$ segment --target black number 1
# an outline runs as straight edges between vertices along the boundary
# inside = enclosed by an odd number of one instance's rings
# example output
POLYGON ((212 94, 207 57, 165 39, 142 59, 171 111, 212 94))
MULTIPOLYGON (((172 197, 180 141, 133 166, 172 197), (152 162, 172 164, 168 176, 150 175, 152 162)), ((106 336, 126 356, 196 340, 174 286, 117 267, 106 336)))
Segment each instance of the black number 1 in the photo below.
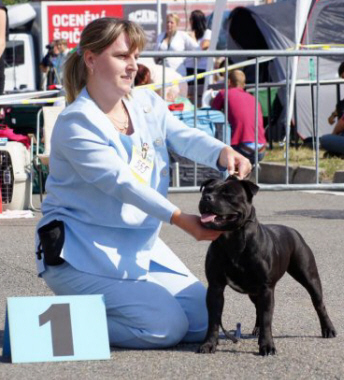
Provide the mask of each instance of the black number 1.
POLYGON ((70 306, 67 302, 66 304, 53 304, 43 313, 39 317, 39 325, 41 326, 49 322, 51 322, 52 348, 53 346, 53 356, 70 356, 74 355, 73 339, 72 332, 71 320, 70 311, 70 306))

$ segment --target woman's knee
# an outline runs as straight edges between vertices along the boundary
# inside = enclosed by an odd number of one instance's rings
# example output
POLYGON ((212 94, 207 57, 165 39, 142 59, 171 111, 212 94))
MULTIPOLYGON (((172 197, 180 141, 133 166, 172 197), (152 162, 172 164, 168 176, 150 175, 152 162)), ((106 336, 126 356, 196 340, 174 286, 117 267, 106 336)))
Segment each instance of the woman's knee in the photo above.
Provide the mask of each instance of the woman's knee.
POLYGON ((178 299, 182 306, 188 319, 189 323, 189 328, 187 333, 183 339, 183 341, 188 342, 198 342, 202 341, 205 337, 207 331, 208 325, 208 314, 206 304, 206 289, 201 282, 195 282, 187 291, 188 296, 184 296, 183 292, 178 295, 178 299))
POLYGON ((127 348, 148 349, 171 347, 183 340, 189 329, 189 324, 188 319, 178 304, 173 313, 170 308, 168 312, 162 310, 158 313, 156 312, 149 315, 142 316, 140 323, 135 325, 128 319, 119 318, 115 316, 108 315, 108 323, 110 344, 115 346, 127 348))

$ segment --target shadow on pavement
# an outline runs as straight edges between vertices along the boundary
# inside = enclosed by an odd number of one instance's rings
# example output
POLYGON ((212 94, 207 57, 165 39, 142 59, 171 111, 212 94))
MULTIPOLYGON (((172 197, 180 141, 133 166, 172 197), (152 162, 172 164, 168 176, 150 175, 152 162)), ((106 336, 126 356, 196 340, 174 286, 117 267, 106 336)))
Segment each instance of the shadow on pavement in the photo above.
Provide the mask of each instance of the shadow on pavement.
POLYGON ((344 212, 343 210, 323 209, 318 210, 314 209, 312 209, 307 210, 294 210, 280 211, 275 213, 278 215, 288 215, 301 216, 320 219, 334 219, 339 220, 344 219, 344 212))

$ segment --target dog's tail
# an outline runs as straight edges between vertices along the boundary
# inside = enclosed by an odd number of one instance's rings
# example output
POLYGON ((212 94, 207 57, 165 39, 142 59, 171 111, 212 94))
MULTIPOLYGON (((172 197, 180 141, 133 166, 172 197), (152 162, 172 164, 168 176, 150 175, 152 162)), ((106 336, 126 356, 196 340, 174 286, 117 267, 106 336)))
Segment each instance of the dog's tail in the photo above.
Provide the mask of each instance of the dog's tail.
POLYGON ((220 324, 220 325, 225 336, 229 339, 234 343, 237 343, 238 342, 238 338, 231 334, 223 327, 222 320, 220 324))

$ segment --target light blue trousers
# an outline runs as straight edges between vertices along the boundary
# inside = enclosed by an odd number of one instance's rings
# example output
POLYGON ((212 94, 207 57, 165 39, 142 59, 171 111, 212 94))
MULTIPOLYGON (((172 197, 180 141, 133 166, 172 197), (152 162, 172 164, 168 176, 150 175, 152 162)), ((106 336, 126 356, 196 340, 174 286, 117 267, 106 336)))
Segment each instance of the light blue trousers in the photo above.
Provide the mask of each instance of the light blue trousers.
POLYGON ((53 292, 58 295, 71 295, 104 294, 106 307, 110 344, 118 347, 142 349, 150 349, 170 347, 182 342, 200 342, 204 340, 208 324, 208 318, 205 301, 206 295, 206 289, 190 271, 186 276, 171 271, 151 261, 147 281, 118 280, 82 272, 77 270, 66 262, 59 266, 47 266, 46 271, 42 273, 42 277, 53 292))

